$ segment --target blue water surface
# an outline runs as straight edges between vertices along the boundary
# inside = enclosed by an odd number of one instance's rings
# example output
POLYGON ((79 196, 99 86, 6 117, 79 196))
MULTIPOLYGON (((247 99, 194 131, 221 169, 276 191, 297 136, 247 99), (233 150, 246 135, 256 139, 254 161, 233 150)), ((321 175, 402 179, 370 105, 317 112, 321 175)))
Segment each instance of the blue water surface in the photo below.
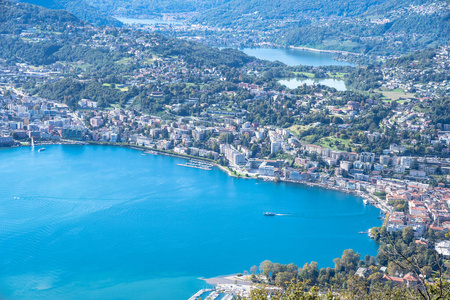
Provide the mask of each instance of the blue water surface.
POLYGON ((54 145, 39 153, 27 147, 0 149, 0 298, 11 299, 186 299, 207 284, 198 278, 242 272, 266 259, 282 263, 295 263, 300 266, 307 262, 317 261, 320 267, 333 266, 333 258, 340 256, 344 249, 351 248, 363 254, 376 254, 377 245, 365 235, 357 232, 380 224, 377 208, 364 205, 361 199, 343 193, 298 185, 231 178, 217 168, 210 171, 177 166, 185 160, 165 156, 143 155, 137 150, 114 147, 54 145), (273 217, 262 216, 266 210, 286 215, 273 217))
POLYGON ((323 66, 355 66, 354 64, 344 61, 333 59, 337 54, 322 52, 317 52, 305 50, 278 48, 260 48, 244 48, 239 50, 243 51, 246 55, 254 56, 260 59, 272 61, 279 61, 284 63, 289 66, 303 65, 310 66, 318 67, 323 66))

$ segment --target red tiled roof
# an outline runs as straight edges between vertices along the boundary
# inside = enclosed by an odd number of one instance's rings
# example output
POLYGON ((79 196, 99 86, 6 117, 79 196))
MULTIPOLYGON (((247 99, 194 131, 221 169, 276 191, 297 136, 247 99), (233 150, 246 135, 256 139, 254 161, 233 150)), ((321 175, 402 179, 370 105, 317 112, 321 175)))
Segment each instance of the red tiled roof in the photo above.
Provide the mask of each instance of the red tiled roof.
POLYGON ((428 243, 424 241, 418 240, 415 241, 416 244, 427 245, 428 243))
POLYGON ((441 227, 434 226, 430 226, 430 229, 441 231, 445 230, 441 227))
POLYGON ((409 273, 407 274, 402 278, 407 281, 412 281, 416 282, 419 281, 416 277, 409 273))
POLYGON ((384 274, 383 277, 383 279, 392 281, 396 282, 403 283, 403 278, 395 277, 384 274))

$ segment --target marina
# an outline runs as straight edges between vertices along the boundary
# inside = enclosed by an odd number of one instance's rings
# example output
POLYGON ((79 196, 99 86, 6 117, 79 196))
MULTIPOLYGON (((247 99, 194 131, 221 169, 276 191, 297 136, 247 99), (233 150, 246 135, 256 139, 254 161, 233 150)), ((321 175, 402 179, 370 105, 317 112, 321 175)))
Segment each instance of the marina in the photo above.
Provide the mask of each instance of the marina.
POLYGON ((190 160, 189 162, 182 164, 176 164, 179 166, 195 168, 209 171, 212 170, 213 165, 202 161, 196 160, 190 160))
POLYGON ((188 299, 189 300, 195 300, 202 296, 205 292, 206 293, 213 291, 213 289, 202 289, 200 290, 188 299))

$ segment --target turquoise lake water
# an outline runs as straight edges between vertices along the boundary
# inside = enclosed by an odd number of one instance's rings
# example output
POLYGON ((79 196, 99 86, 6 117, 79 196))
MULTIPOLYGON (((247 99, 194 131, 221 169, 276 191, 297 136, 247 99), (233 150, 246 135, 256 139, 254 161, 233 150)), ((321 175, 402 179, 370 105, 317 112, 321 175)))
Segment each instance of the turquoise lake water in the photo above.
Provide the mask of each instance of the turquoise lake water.
POLYGON ((348 62, 333 59, 336 55, 331 53, 317 52, 302 50, 295 49, 273 48, 246 48, 242 49, 239 49, 248 55, 257 57, 257 58, 271 61, 275 61, 277 60, 284 63, 289 66, 302 65, 318 67, 321 66, 330 66, 334 65, 339 66, 353 66, 355 65, 348 62))
POLYGON ((199 289, 208 285, 198 278, 242 272, 266 259, 282 263, 295 263, 300 266, 313 260, 318 262, 320 267, 333 266, 332 258, 339 257, 344 249, 351 248, 363 254, 376 254, 377 245, 365 235, 357 232, 380 224, 378 209, 364 205, 361 199, 343 193, 293 184, 283 184, 231 178, 217 168, 210 171, 176 166, 185 160, 165 156, 141 155, 140 151, 116 147, 55 145, 42 152, 33 151, 28 147, 0 149, 0 250, 0 298, 11 299, 187 299, 199 289), (265 211, 280 213, 285 216, 263 217, 265 211))

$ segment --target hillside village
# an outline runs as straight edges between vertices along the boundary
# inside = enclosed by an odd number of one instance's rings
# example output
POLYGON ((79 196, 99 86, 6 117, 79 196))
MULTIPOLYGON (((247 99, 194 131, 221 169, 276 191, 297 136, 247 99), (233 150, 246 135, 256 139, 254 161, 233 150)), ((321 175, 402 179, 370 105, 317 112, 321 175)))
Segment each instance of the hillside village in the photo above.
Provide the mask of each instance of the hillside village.
MULTIPOLYGON (((226 166, 233 175, 249 178, 259 178, 264 180, 298 182, 362 195, 367 201, 376 205, 389 214, 387 227, 390 232, 401 230, 407 226, 413 226, 418 239, 429 229, 436 230, 450 230, 450 196, 448 187, 443 183, 433 187, 427 183, 430 175, 439 174, 450 179, 450 158, 404 156, 405 147, 393 144, 383 151, 382 155, 366 152, 357 153, 330 149, 316 145, 303 143, 289 130, 246 122, 244 118, 222 115, 212 122, 190 117, 182 117, 177 120, 165 120, 161 118, 118 108, 110 110, 99 110, 96 102, 84 99, 78 103, 80 110, 72 111, 65 105, 58 102, 36 97, 27 96, 4 90, 4 95, 1 99, 1 119, 2 137, 0 141, 1 145, 12 145, 33 139, 35 143, 64 142, 73 141, 142 146, 149 149, 215 161, 220 165, 226 166), (250 143, 269 148, 272 159, 258 158, 257 147, 246 147, 250 143)), ((366 136, 375 139, 379 138, 378 134, 367 132, 366 136)))

